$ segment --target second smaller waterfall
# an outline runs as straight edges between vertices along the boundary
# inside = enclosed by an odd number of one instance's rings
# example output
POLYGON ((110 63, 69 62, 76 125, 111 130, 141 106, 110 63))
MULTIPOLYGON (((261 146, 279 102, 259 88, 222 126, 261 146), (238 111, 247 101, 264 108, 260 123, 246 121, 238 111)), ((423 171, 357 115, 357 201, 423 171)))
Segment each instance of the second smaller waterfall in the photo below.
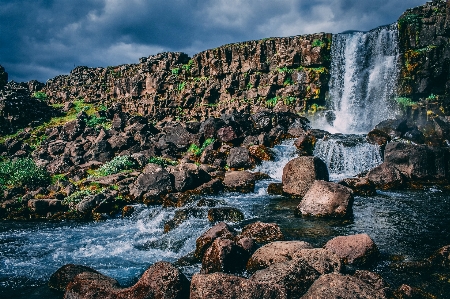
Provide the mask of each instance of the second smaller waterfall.
POLYGON ((315 147, 314 155, 322 159, 327 164, 330 176, 330 180, 336 181, 345 178, 351 177, 375 167, 382 163, 382 159, 379 146, 368 143, 365 139, 365 135, 349 135, 335 134, 322 140, 318 140, 315 147))

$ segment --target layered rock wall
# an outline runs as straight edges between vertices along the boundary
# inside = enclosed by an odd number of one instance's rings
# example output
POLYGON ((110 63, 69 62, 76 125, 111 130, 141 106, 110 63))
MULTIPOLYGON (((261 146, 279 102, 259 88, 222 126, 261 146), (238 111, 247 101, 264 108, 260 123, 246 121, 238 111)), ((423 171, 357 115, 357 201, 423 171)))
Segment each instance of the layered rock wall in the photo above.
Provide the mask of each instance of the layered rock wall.
POLYGON ((163 53, 145 58, 141 58, 139 63, 114 67, 100 68, 77 67, 69 75, 56 77, 48 81, 44 89, 52 103, 61 103, 83 98, 87 102, 102 102, 106 104, 117 101, 122 103, 125 111, 158 119, 162 119, 167 116, 174 116, 179 120, 203 119, 233 110, 254 112, 264 108, 302 112, 313 106, 313 111, 319 105, 323 105, 328 88, 330 57, 331 34, 319 34, 280 38, 273 38, 226 45, 199 53, 190 58, 185 53, 163 53))

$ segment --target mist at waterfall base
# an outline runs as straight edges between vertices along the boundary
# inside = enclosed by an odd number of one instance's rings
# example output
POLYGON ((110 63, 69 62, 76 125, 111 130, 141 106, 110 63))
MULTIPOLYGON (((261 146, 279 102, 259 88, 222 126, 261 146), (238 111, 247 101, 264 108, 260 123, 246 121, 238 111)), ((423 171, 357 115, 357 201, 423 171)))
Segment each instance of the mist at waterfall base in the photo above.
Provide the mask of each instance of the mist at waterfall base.
MULTIPOLYGON (((86 265, 116 279, 124 286, 132 285, 150 265, 161 260, 172 262, 194 250, 196 238, 211 226, 206 217, 207 207, 204 217, 192 217, 171 232, 164 234, 164 223, 174 215, 175 209, 169 208, 137 206, 137 211, 129 218, 120 218, 99 222, 22 222, 2 221, 0 229, 0 298, 58 298, 62 296, 50 290, 46 285, 49 278, 59 267, 69 263, 86 265)), ((284 197, 267 195, 266 190, 269 183, 281 180, 283 166, 297 154, 291 140, 275 147, 277 161, 263 163, 256 170, 268 173, 273 179, 258 182, 255 193, 247 194, 227 193, 210 197, 222 206, 236 207, 244 212, 245 221, 231 225, 238 229, 255 221, 274 222, 281 226, 287 240, 305 240, 318 248, 335 236, 362 233, 368 233, 381 250, 381 260, 370 269, 379 273, 389 282, 395 286, 406 283, 440 294, 450 291, 448 284, 434 276, 397 274, 390 269, 391 259, 418 260, 429 257, 435 250, 450 243, 450 218, 446 216, 450 206, 450 195, 435 188, 423 191, 380 192, 374 197, 355 197, 354 218, 345 220, 299 218, 294 216, 294 210, 298 202, 284 197)), ((199 271, 199 264, 180 268, 188 277, 199 271)), ((193 202, 191 206, 197 206, 197 202, 193 202)))

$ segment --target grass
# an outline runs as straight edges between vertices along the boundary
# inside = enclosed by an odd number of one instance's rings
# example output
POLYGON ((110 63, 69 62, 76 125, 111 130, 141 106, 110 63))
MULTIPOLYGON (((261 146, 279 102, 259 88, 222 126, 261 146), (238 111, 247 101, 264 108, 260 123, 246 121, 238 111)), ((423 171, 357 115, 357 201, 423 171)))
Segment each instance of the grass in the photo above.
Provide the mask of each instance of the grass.
POLYGON ((200 147, 195 144, 191 144, 188 150, 188 151, 198 157, 199 156, 201 155, 206 148, 206 147, 215 142, 215 139, 211 138, 207 138, 203 143, 201 147, 200 147))
POLYGON ((36 91, 33 95, 34 98, 41 100, 46 100, 47 98, 47 94, 45 92, 39 91, 37 93, 36 91))
POLYGON ((43 168, 36 165, 34 161, 30 158, 20 158, 13 160, 8 159, 0 162, 0 189, 18 187, 34 188, 40 186, 44 186, 50 183, 50 176, 47 171, 43 168))
POLYGON ((280 98, 277 96, 275 97, 270 99, 266 101, 266 107, 271 108, 275 107, 275 106, 280 98))
POLYGON ((129 156, 127 155, 123 155, 125 156, 117 156, 113 159, 111 161, 107 162, 101 166, 98 170, 94 171, 90 176, 91 177, 102 177, 118 173, 125 170, 129 170, 136 169, 138 166, 136 162, 129 156))
POLYGON ((159 157, 154 156, 154 157, 149 158, 149 163, 160 165, 160 166, 165 167, 170 165, 173 166, 178 164, 178 162, 167 158, 159 157))
POLYGON ((312 43, 311 44, 312 47, 321 47, 321 48, 325 47, 326 43, 319 39, 314 39, 312 43))
POLYGON ((405 97, 398 97, 394 99, 396 100, 396 101, 401 108, 405 108, 414 105, 415 103, 411 98, 405 97))

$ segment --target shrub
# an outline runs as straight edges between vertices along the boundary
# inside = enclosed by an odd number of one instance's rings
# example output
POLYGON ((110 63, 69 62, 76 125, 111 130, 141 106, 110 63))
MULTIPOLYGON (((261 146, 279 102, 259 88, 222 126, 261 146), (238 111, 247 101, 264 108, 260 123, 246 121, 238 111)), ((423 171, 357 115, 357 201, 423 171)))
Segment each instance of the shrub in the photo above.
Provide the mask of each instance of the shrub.
POLYGON ((34 98, 41 100, 46 100, 47 98, 47 94, 45 92, 39 91, 37 93, 36 91, 33 95, 34 98))
POLYGON ((275 107, 275 106, 277 103, 279 99, 279 97, 276 97, 272 98, 266 101, 266 107, 271 108, 275 107))
POLYGON ((316 39, 314 39, 311 45, 313 47, 321 47, 321 48, 325 46, 325 44, 322 40, 316 39))
POLYGON ((191 144, 188 150, 188 152, 190 152, 194 154, 196 156, 200 156, 205 149, 206 147, 215 142, 215 139, 211 138, 207 138, 203 143, 201 147, 199 147, 195 144, 191 144))
POLYGON ((415 104, 416 103, 412 101, 411 98, 405 97, 398 97, 395 99, 397 103, 398 103, 401 108, 405 108, 411 106, 415 104))
POLYGON ((112 161, 107 162, 91 175, 91 177, 99 177, 106 176, 118 173, 124 170, 128 170, 137 168, 137 164, 130 156, 124 155, 126 156, 118 156, 111 160, 112 161))
POLYGON ((47 171, 43 168, 36 165, 34 161, 30 158, 20 158, 15 160, 7 160, 0 162, 0 188, 11 187, 25 187, 32 188, 46 185, 50 183, 50 176, 47 171))
POLYGON ((161 157, 151 157, 148 162, 153 164, 157 164, 163 167, 165 167, 169 165, 176 165, 179 163, 176 161, 174 161, 170 159, 161 157))
POLYGON ((86 197, 90 195, 95 194, 90 190, 78 190, 80 191, 76 191, 69 196, 65 197, 62 203, 65 205, 74 204, 76 204, 80 202, 86 197))

